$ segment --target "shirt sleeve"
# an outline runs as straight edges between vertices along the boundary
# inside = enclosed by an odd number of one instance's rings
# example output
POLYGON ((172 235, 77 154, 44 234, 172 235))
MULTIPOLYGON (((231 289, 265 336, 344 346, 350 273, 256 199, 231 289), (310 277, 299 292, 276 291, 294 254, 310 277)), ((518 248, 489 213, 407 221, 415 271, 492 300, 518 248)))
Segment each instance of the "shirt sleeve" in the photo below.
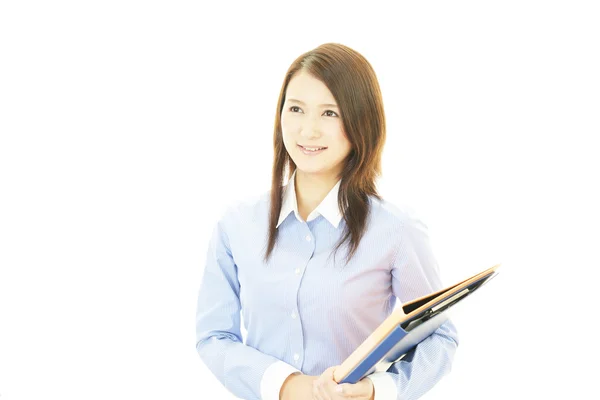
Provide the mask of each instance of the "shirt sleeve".
MULTIPOLYGON (((451 371, 454 355, 458 345, 458 337, 457 330, 449 318, 431 335, 421 342, 400 360, 390 366, 386 372, 377 372, 367 376, 373 383, 375 390, 375 400, 417 399, 421 397, 451 371)), ((443 289, 436 260, 431 248, 426 226, 418 217, 411 216, 404 221, 401 229, 400 244, 392 266, 392 287, 395 296, 403 303, 439 290, 443 289)))
POLYGON ((198 296, 196 316, 196 349, 202 361, 221 383, 234 395, 244 399, 279 400, 279 391, 286 378, 291 374, 300 371, 288 364, 243 343, 240 328, 241 319, 240 315, 241 307, 239 296, 240 286, 237 276, 237 269, 229 243, 224 216, 215 224, 209 244, 204 272, 198 296))

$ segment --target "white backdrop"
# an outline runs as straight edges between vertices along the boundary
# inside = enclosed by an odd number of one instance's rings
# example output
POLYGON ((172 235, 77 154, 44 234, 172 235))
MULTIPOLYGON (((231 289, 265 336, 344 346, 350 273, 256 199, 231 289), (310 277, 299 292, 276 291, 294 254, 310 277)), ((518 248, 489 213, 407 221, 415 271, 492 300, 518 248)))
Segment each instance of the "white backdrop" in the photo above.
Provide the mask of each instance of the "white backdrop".
POLYGON ((117 1, 93 2, 59 1, 2 1, 0 5, 0 399, 227 399, 232 398, 202 363, 195 350, 195 306, 212 227, 227 204, 269 189, 276 100, 287 68, 297 55, 326 42, 340 42, 362 53, 373 64, 382 88, 388 127, 380 192, 390 201, 414 208, 430 228, 432 242, 446 285, 501 262, 500 274, 453 313, 461 340, 452 371, 424 399, 498 399, 539 397, 598 398, 598 326, 585 321, 596 316, 599 230, 600 110, 599 14, 592 1, 423 2, 390 6, 382 2, 229 2, 219 6, 190 1, 117 1))

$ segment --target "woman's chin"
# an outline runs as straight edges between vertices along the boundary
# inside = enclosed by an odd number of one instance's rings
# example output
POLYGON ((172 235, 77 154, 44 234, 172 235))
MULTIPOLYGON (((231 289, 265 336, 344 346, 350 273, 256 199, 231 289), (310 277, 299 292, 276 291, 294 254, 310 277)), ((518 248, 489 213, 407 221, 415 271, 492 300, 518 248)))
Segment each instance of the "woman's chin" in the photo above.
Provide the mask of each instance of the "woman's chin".
POLYGON ((310 174, 317 175, 324 174, 328 172, 328 168, 317 167, 313 165, 308 165, 296 164, 297 170, 302 173, 306 174, 310 174))

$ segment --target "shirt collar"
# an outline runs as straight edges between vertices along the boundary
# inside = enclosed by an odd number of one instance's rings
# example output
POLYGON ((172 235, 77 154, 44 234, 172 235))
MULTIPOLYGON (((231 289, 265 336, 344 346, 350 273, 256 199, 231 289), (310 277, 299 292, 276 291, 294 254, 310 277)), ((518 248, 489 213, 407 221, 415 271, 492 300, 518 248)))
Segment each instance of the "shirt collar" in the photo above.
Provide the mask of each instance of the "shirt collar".
MULTIPOLYGON (((307 222, 321 215, 331 223, 337 229, 342 218, 338 205, 338 194, 341 181, 340 179, 333 188, 329 192, 316 209, 311 212, 307 218, 307 222)), ((302 220, 299 214, 295 189, 295 179, 296 171, 295 169, 289 180, 288 184, 284 187, 283 200, 277 227, 285 220, 289 213, 293 211, 296 217, 300 222, 302 220)))

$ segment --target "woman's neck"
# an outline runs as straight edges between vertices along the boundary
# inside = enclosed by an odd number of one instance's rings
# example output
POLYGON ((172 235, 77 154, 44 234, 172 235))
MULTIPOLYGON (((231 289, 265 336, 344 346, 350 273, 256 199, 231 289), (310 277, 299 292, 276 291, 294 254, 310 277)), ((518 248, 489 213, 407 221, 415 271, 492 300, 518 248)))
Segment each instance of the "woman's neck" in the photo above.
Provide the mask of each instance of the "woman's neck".
POLYGON ((323 200, 339 180, 335 175, 326 175, 306 174, 296 169, 295 182, 295 188, 298 205, 298 210, 302 219, 306 221, 308 216, 323 200))

